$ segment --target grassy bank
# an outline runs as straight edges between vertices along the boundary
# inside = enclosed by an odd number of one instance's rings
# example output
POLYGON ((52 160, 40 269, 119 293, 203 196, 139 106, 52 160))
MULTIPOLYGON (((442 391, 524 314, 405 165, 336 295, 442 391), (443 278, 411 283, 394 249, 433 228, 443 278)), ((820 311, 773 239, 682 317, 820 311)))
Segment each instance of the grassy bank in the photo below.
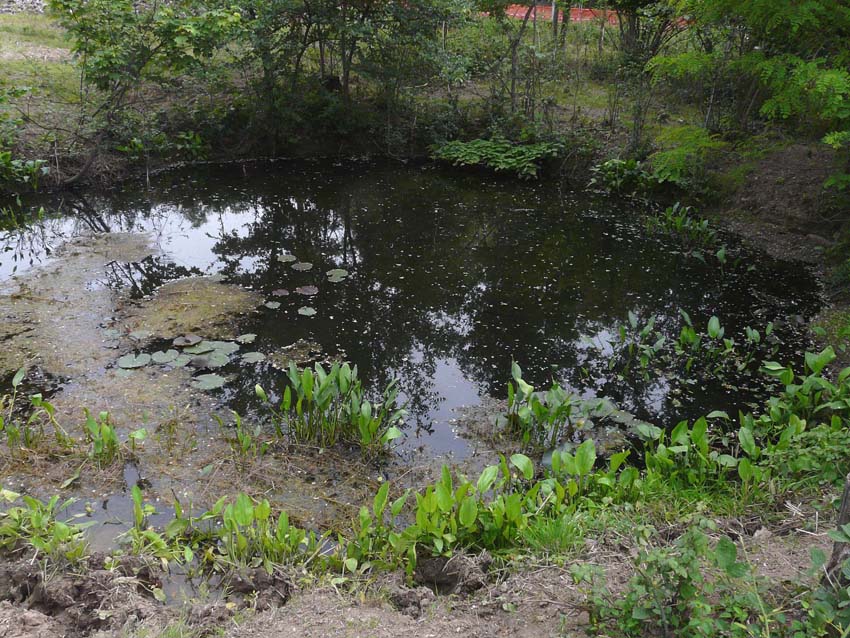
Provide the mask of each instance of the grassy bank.
MULTIPOLYGON (((132 487, 132 525, 119 539, 121 549, 108 556, 91 554, 81 517, 66 519, 70 501, 42 501, 3 490, 2 497, 10 503, 0 515, 0 546, 9 565, 40 563, 47 592, 71 573, 129 575, 154 609, 168 598, 162 584, 170 571, 222 584, 227 616, 238 610, 260 612, 285 604, 297 582, 308 591, 325 586, 390 602, 408 613, 427 613, 429 595, 415 589, 424 586, 464 602, 512 579, 534 579, 532 572, 560 573, 572 582, 569 604, 558 597, 553 611, 563 613, 562 604, 585 612, 581 622, 567 621, 556 635, 615 633, 620 635, 771 636, 824 636, 845 630, 843 558, 827 566, 828 541, 850 542, 845 530, 835 531, 834 513, 847 465, 847 418, 850 369, 828 373, 836 355, 831 349, 807 354, 799 370, 765 361, 763 372, 781 380, 785 388, 754 414, 741 414, 736 423, 720 412, 667 430, 638 423, 634 447, 601 459, 591 438, 567 452, 555 452, 548 467, 539 466, 518 450, 471 477, 444 467, 435 483, 406 489, 383 481, 347 525, 328 531, 301 528, 263 498, 226 494, 205 511, 174 499, 173 514, 163 517, 138 484, 132 487), (795 560, 782 566, 780 555, 765 553, 766 541, 794 549, 795 560), (615 557, 602 558, 599 551, 616 547, 615 557), (386 589, 394 573, 402 574, 400 583, 386 589), (408 591, 416 603, 403 604, 408 591)), ((90 418, 84 428, 87 443, 78 448, 74 436, 53 422, 51 406, 36 398, 36 410, 25 424, 10 412, 3 429, 8 455, 81 457, 83 472, 121 462, 147 444, 141 435, 119 442, 104 416, 90 418)), ((562 390, 551 388, 544 402, 515 367, 503 426, 519 450, 548 435, 565 416, 562 390)), ((297 430, 298 412, 288 413, 285 398, 280 417, 290 424, 270 434, 244 432, 229 442, 243 473, 297 430)), ((179 606, 147 613, 150 626, 177 622, 190 635, 208 635, 212 629, 197 620, 188 623, 179 606)), ((533 597, 519 597, 501 606, 505 614, 528 613, 533 597)), ((68 627, 85 635, 91 609, 73 599, 79 624, 68 627)), ((37 603, 34 608, 51 615, 50 607, 37 603)))

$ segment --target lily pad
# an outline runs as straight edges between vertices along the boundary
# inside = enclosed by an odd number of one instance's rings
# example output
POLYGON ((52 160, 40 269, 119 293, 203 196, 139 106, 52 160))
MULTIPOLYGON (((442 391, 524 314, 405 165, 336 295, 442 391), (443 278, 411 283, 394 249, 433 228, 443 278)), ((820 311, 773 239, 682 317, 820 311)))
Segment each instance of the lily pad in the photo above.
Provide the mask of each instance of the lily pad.
POLYGON ((304 286, 296 288, 295 292, 302 295, 309 296, 315 295, 320 291, 316 286, 308 285, 309 286, 304 286))
POLYGON ((326 272, 329 282, 333 283, 337 283, 343 280, 349 276, 349 272, 344 269, 333 269, 326 272))
POLYGON ((225 378, 216 374, 205 374, 197 376, 193 379, 192 384, 193 387, 200 390, 212 390, 220 388, 225 384, 225 378))
POLYGON ((197 355, 206 353, 211 352, 216 349, 215 345, 212 342, 204 340, 192 346, 184 348, 183 352, 189 354, 197 355))
POLYGON ((161 365, 169 364, 173 362, 180 354, 176 349, 170 349, 166 351, 160 351, 154 352, 151 356, 152 362, 161 365))
POLYGON ((241 344, 250 344, 254 342, 257 336, 256 334, 252 333, 245 333, 247 334, 240 335, 236 337, 236 341, 241 344))
POLYGON ((194 358, 188 354, 180 354, 177 358, 172 361, 170 365, 174 367, 184 367, 189 364, 189 362, 194 358))
POLYGON ((280 297, 287 296, 290 294, 289 290, 285 289, 276 289, 271 292, 271 295, 280 297))
POLYGON ((151 355, 144 353, 139 354, 129 353, 118 359, 117 364, 121 369, 132 369, 144 367, 151 362, 151 355))
POLYGON ((250 352, 243 355, 242 354, 241 361, 245 363, 259 363, 265 361, 266 355, 260 352, 250 352))
POLYGON ((307 306, 303 306, 298 309, 297 314, 305 316, 313 316, 316 314, 316 310, 314 308, 307 306))
POLYGON ((277 257, 278 262, 286 263, 293 262, 297 261, 297 257, 291 254, 282 254, 277 257))
POLYGON ((268 301, 263 305, 268 308, 274 310, 280 308, 281 304, 280 302, 274 301, 268 301))
POLYGON ((121 336, 121 332, 119 330, 112 328, 108 329, 103 329, 103 337, 110 340, 119 338, 121 336))
POLYGON ((240 348, 239 344, 229 341, 209 341, 208 343, 212 345, 215 351, 220 352, 226 355, 232 354, 238 351, 240 348))
POLYGON ((216 350, 212 352, 195 357, 188 363, 195 368, 219 368, 227 365, 230 361, 228 355, 220 351, 216 350))
POLYGON ((201 337, 195 334, 190 333, 179 337, 173 340, 173 345, 176 347, 184 347, 193 346, 200 343, 203 339, 201 337))
POLYGON ((129 337, 135 340, 140 340, 138 341, 144 340, 152 336, 153 333, 147 330, 139 330, 128 333, 129 337))
POLYGON ((309 262, 297 262, 292 265, 292 268, 297 271, 308 271, 313 268, 313 264, 309 262))
POLYGON ((118 376, 122 378, 129 378, 133 376, 135 374, 133 370, 129 369, 122 369, 120 368, 116 370, 117 377, 118 376))

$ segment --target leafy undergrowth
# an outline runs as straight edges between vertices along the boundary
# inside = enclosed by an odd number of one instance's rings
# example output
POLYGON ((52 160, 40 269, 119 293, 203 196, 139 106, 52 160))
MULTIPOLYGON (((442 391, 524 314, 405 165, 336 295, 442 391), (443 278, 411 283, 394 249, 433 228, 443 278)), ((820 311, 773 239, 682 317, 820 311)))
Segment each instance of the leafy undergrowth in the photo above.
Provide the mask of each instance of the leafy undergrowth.
MULTIPOLYGON (((273 512, 269 501, 242 494, 222 498, 206 511, 194 513, 176 500, 172 519, 155 527, 150 522, 155 511, 138 485, 132 489, 134 525, 123 535, 118 553, 156 558, 165 568, 203 576, 253 572, 274 575, 284 568, 330 580, 336 587, 357 586, 386 572, 403 571, 408 580, 458 592, 458 575, 450 568, 466 556, 485 553, 499 566, 530 558, 551 563, 572 562, 571 577, 585 597, 583 604, 593 630, 628 636, 811 636, 840 634, 850 626, 844 601, 849 597, 842 571, 834 571, 820 583, 799 583, 790 594, 755 571, 721 521, 760 512, 765 523, 785 499, 811 500, 839 483, 850 468, 846 453, 850 440, 850 368, 829 376, 827 371, 836 354, 830 349, 806 355, 801 372, 775 362, 765 362, 763 371, 779 380, 784 389, 766 402, 759 414, 739 414, 737 426, 713 427, 706 418, 680 423, 668 431, 644 424, 638 427, 642 459, 630 449, 601 460, 591 438, 571 450, 554 452, 550 468, 539 467, 525 454, 513 453, 471 478, 444 468, 438 481, 422 489, 401 491, 385 481, 344 532, 318 532, 293 525, 286 512, 273 512), (634 552, 628 580, 611 587, 603 573, 586 560, 588 542, 618 529, 634 552)), ((0 515, 0 547, 8 557, 24 553, 53 566, 82 565, 88 555, 85 524, 62 514, 69 503, 53 498, 46 502, 4 490, 1 496, 12 504, 0 515)), ((527 438, 545 440, 547 428, 560 427, 566 401, 562 392, 536 393, 515 366, 506 426, 544 432, 527 438)), ((91 416, 87 426, 95 442, 109 424, 91 416)), ((812 568, 819 571, 826 560, 822 551, 812 553, 812 568)), ((850 528, 834 532, 836 541, 850 541, 850 528)))

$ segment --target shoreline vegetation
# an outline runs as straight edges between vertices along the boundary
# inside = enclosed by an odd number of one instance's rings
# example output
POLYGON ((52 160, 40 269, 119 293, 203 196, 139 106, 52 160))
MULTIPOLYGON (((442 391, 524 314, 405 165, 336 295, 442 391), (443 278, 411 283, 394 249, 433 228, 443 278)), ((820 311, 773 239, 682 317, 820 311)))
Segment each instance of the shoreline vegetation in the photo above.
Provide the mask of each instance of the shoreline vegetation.
MULTIPOLYGON (((726 365, 769 377, 775 390, 757 409, 733 415, 716 409, 695 420, 658 424, 635 421, 621 450, 603 450, 574 428, 593 412, 559 386, 531 387, 515 363, 494 423, 490 465, 431 467, 397 482, 382 475, 404 415, 395 387, 365 389, 349 364, 288 365, 286 388, 254 388, 271 413, 266 428, 231 414, 209 433, 212 461, 192 481, 232 488, 201 503, 150 500, 143 477, 130 481, 127 472, 142 455, 177 459, 198 442, 181 430, 182 414, 152 430, 121 431, 108 411, 88 413, 82 423, 63 423, 50 397, 28 390, 25 368, 15 373, 0 404, 3 480, 0 493, 0 629, 5 635, 167 637, 305 635, 428 634, 668 637, 832 637, 850 633, 850 356, 848 219, 850 184, 850 10, 833 0, 802 3, 620 0, 586 3, 599 17, 575 22, 540 19, 532 7, 485 2, 204 2, 134 3, 128 0, 48 0, 43 15, 32 2, 0 4, 0 224, 16 228, 34 191, 95 188, 153 174, 176 163, 247 162, 251 158, 372 156, 407 162, 423 159, 534 182, 544 189, 585 190, 654 204, 646 230, 724 270, 728 258, 714 227, 726 227, 772 255, 805 261, 819 272, 829 304, 810 323, 813 345, 796 362, 774 361, 767 346, 772 328, 748 329, 746 343, 735 344, 714 316, 704 330, 685 319, 679 338, 666 344, 635 323, 616 356, 634 371, 662 364, 715 371, 726 365), (324 455, 360 478, 357 496, 339 496, 334 524, 321 526, 276 507, 263 480, 324 455), (89 503, 64 496, 81 486, 126 491, 126 522, 106 552, 92 550, 89 503), (36 496, 14 488, 47 468, 64 475, 60 489, 36 496)), ((172 348, 121 357, 118 367, 129 371, 152 363, 218 366, 251 340, 218 326, 207 340, 187 332, 172 348)), ((194 389, 215 390, 224 379, 211 372, 194 389)), ((174 379, 147 390, 151 395, 175 392, 174 379)), ((292 476, 293 492, 310 490, 292 476)), ((219 296, 226 285, 209 281, 219 296)))

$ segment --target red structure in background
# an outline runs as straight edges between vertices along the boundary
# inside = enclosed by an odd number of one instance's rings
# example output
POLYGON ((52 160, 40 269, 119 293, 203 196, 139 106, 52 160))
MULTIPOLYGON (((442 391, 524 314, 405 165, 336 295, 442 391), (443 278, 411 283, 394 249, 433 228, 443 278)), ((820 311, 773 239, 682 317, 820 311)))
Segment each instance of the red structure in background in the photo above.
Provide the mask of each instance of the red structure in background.
MULTIPOLYGON (((615 11, 578 8, 570 8, 569 13, 571 22, 583 22, 603 20, 607 21, 610 25, 614 25, 618 24, 618 16, 615 11)), ((535 19, 552 22, 552 9, 551 5, 541 5, 533 7, 530 19, 535 19)), ((523 20, 528 10, 528 5, 509 5, 505 12, 509 17, 517 19, 523 20)), ((560 11, 558 15, 558 21, 563 22, 565 18, 565 11, 560 11)))

